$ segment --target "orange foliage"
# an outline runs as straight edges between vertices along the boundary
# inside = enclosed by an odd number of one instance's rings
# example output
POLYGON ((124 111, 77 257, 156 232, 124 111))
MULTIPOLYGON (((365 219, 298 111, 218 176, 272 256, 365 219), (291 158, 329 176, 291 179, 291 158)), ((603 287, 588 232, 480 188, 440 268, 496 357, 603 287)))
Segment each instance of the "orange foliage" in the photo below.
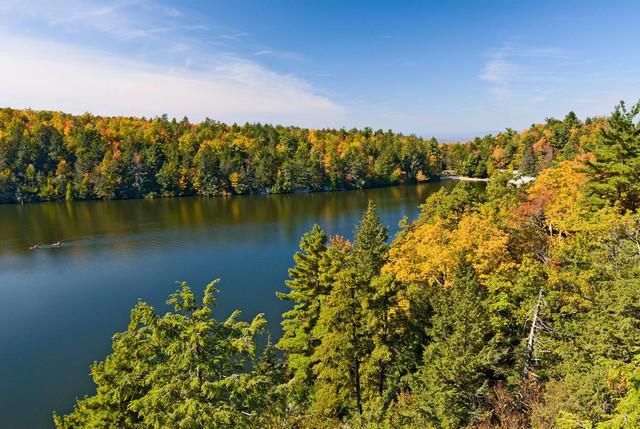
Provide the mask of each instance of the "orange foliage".
POLYGON ((529 191, 529 195, 526 204, 537 206, 544 212, 545 222, 552 229, 560 233, 575 229, 575 224, 581 218, 584 211, 584 197, 582 189, 587 177, 580 171, 581 163, 577 161, 564 161, 558 167, 546 169, 539 175, 529 191))
POLYGON ((491 156, 494 161, 497 168, 503 168, 506 166, 504 165, 505 159, 504 161, 505 152, 503 148, 499 146, 497 146, 493 151, 491 156))
POLYGON ((551 165, 553 158, 553 149, 549 141, 544 137, 542 137, 533 144, 533 151, 541 158, 542 162, 542 167, 546 168, 551 165))

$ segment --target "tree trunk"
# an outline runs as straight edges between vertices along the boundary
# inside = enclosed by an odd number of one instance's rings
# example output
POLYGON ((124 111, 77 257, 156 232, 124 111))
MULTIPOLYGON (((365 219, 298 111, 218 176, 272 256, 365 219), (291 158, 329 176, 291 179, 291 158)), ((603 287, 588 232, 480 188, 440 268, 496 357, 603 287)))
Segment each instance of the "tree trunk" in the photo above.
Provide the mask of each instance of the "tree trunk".
POLYGON ((527 375, 530 366, 531 366, 534 359, 536 336, 535 336, 542 303, 543 295, 542 289, 540 289, 538 295, 537 301, 533 311, 531 327, 529 333, 527 341, 527 351, 525 360, 525 364, 523 370, 523 376, 527 375))

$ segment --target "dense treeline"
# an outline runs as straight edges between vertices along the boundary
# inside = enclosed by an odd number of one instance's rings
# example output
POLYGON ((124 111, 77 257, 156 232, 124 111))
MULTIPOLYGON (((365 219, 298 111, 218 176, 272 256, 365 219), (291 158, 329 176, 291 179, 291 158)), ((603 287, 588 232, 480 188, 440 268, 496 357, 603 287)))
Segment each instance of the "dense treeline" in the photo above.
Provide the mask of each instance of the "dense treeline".
POLYGON ((489 135, 466 143, 440 144, 434 139, 426 139, 366 128, 362 130, 317 130, 256 124, 229 126, 209 119, 197 124, 163 117, 152 119, 120 117, 76 116, 55 112, 3 109, 0 113, 0 203, 86 199, 115 199, 194 195, 209 196, 271 192, 276 193, 352 189, 423 181, 440 175, 443 169, 467 176, 484 178, 500 169, 518 170, 523 174, 536 174, 557 159, 573 159, 594 143, 606 121, 602 118, 588 119, 583 123, 571 112, 563 120, 549 119, 520 133, 508 130, 495 136, 489 135))
POLYGON ((445 146, 443 152, 444 167, 465 176, 483 178, 490 176, 497 170, 505 169, 516 170, 525 175, 535 175, 540 171, 551 166, 554 160, 571 160, 588 150, 601 136, 601 130, 606 124, 606 118, 587 118, 584 122, 580 121, 574 113, 570 112, 563 120, 548 117, 543 124, 534 124, 530 128, 519 133, 509 129, 494 136, 490 135, 464 143, 453 143, 445 146))
POLYGON ((128 330, 113 337, 113 353, 104 361, 93 365, 92 374, 98 387, 96 395, 79 400, 72 415, 55 418, 58 428, 118 427, 123 428, 516 428, 637 428, 640 424, 640 161, 639 103, 629 113, 621 104, 605 123, 590 149, 573 160, 558 160, 539 172, 535 183, 518 188, 509 184, 511 173, 495 171, 485 193, 463 182, 450 192, 440 191, 427 199, 414 223, 403 221, 400 233, 388 244, 388 234, 371 203, 351 240, 326 234, 318 225, 303 236, 282 298, 292 302, 291 310, 282 315, 283 336, 275 346, 285 353, 281 359, 270 344, 257 357, 255 336, 264 322, 260 315, 250 323, 236 321, 236 313, 223 323, 212 317, 213 285, 208 287, 200 303, 186 284, 168 300, 175 310, 161 317, 144 302, 134 308, 128 330))
POLYGON ((283 193, 304 190, 316 191, 350 189, 422 181, 439 174, 441 155, 437 141, 369 129, 357 130, 312 130, 300 128, 252 124, 230 126, 210 120, 195 124, 165 118, 145 119, 118 117, 76 116, 55 112, 39 112, 4 109, 0 111, 0 202, 23 202, 68 199, 114 199, 192 195, 210 196, 266 192, 283 193))

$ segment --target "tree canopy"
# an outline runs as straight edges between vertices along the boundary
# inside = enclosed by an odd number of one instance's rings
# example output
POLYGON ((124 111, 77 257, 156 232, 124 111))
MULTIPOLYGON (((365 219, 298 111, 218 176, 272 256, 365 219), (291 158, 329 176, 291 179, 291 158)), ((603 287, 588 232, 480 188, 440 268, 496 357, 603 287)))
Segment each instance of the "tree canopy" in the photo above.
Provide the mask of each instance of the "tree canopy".
POLYGON ((625 143, 636 135, 635 108, 628 113, 622 104, 610 118, 597 118, 582 122, 571 112, 562 120, 550 118, 519 133, 510 130, 465 142, 441 144, 436 139, 372 129, 310 129, 263 124, 228 125, 209 119, 198 123, 167 118, 105 117, 88 114, 72 115, 59 112, 0 109, 0 203, 21 203, 58 200, 150 198, 169 196, 199 195, 208 197, 225 195, 356 189, 424 181, 439 177, 443 172, 485 179, 498 170, 509 169, 533 175, 550 166, 554 160, 571 160, 589 151, 599 155, 592 167, 609 176, 613 191, 601 188, 598 195, 606 191, 608 196, 630 180, 614 172, 633 147, 625 143), (604 138, 604 133, 609 133, 607 141, 614 142, 606 150, 597 143, 604 138), (615 157, 618 166, 606 167, 615 157))
MULTIPOLYGON (((282 298, 292 305, 283 315, 283 337, 277 342, 278 355, 270 345, 257 354, 256 337, 264 322, 260 315, 251 322, 239 322, 235 313, 223 323, 213 318, 213 283, 200 302, 186 284, 169 298, 174 310, 161 317, 142 301, 133 310, 128 331, 114 335, 112 354, 92 367, 97 394, 79 400, 72 414, 54 419, 59 428, 93 427, 272 428, 561 428, 637 428, 640 416, 640 223, 636 158, 640 150, 636 105, 629 113, 621 103, 610 118, 581 122, 571 113, 562 121, 549 118, 544 126, 495 136, 499 144, 486 152, 496 163, 486 193, 460 182, 452 191, 432 194, 420 208, 420 215, 412 222, 405 221, 392 241, 371 202, 350 239, 325 233, 317 224, 302 237, 282 298), (535 170, 536 181, 520 186, 509 182, 512 175, 499 170, 510 165, 535 170), (516 138, 524 144, 511 146, 516 138)), ((447 155, 474 147, 484 148, 482 138, 465 146, 450 146, 447 155)))

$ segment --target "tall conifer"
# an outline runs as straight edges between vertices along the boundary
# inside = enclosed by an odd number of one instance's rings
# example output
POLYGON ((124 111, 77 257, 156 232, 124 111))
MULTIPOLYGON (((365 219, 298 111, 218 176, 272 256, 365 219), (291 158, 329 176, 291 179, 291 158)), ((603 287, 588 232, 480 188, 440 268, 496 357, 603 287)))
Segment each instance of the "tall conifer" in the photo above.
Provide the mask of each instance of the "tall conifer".
POLYGON ((303 235, 300 244, 300 249, 294 256, 295 266, 288 270, 290 279, 285 282, 290 292, 276 294, 281 299, 291 301, 294 305, 293 309, 284 313, 282 323, 283 335, 277 345, 281 349, 287 352, 289 368, 296 382, 302 385, 308 385, 312 382, 311 378, 312 374, 313 352, 318 343, 312 334, 320 313, 320 298, 327 293, 327 288, 320 279, 320 262, 327 248, 327 235, 316 223, 310 231, 303 235))

